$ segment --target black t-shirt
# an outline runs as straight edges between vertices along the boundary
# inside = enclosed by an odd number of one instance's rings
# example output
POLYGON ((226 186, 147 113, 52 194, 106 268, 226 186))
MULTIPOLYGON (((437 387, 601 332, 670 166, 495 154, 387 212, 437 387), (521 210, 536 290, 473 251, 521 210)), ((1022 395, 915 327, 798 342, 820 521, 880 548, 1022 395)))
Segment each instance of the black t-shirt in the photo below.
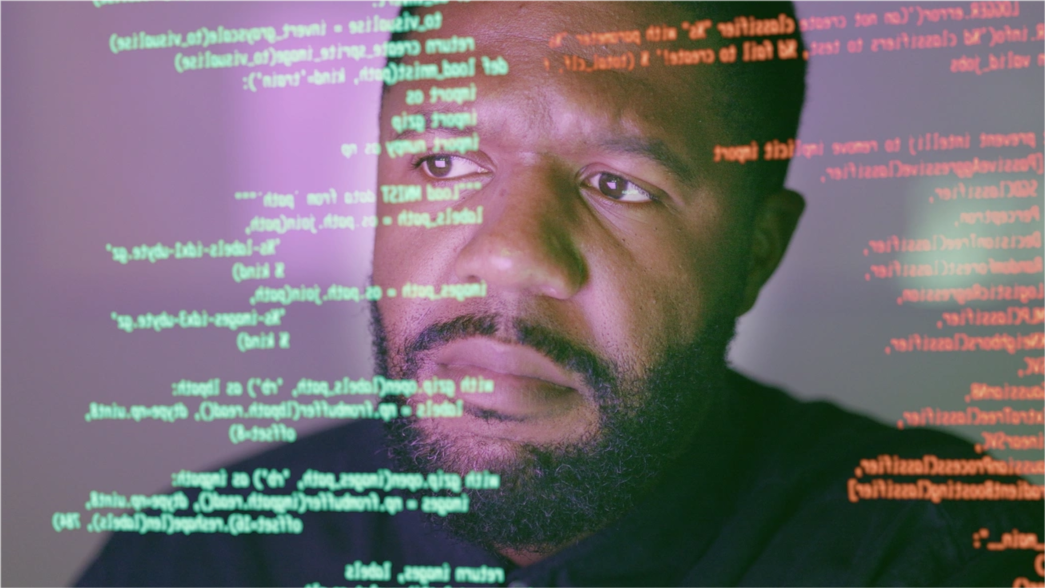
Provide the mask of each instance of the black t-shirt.
MULTIPOLYGON (((406 566, 502 568, 507 586, 729 586, 1012 585, 1020 577, 1040 583, 1035 567, 1036 549, 989 550, 987 545, 1013 530, 1045 536, 1041 488, 1014 477, 993 477, 988 492, 1004 492, 1013 487, 1037 500, 931 500, 909 497, 911 492, 924 492, 928 481, 949 492, 983 492, 986 477, 955 470, 946 476, 898 475, 897 458, 984 459, 967 443, 944 433, 925 430, 896 430, 824 402, 799 402, 783 392, 730 373, 730 406, 705 425, 707 432, 633 510, 601 531, 533 565, 519 567, 497 554, 456 540, 428 526, 420 512, 308 512, 298 515, 304 524, 300 534, 173 534, 117 532, 77 583, 83 586, 121 585, 370 586, 371 580, 346 579, 346 566, 390 563, 391 579, 376 585, 400 586, 398 574, 406 566), (859 470, 860 459, 872 460, 895 475, 859 470), (989 533, 973 544, 981 528, 989 533)), ((390 467, 380 421, 357 422, 318 433, 226 468, 228 472, 270 468, 291 470, 287 492, 307 469, 325 472, 371 472, 390 467)), ((454 580, 430 585, 478 585, 454 580)), ((1025 459, 1041 459, 1040 452, 1030 451, 1025 459)))

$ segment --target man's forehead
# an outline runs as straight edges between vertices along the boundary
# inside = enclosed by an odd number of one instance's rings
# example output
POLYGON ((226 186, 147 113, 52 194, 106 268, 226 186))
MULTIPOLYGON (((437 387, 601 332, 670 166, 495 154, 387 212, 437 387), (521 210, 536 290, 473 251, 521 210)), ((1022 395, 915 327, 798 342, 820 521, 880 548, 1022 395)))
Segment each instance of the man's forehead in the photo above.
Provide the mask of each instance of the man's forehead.
MULTIPOLYGON (((441 29, 408 36, 423 43, 428 39, 468 36, 475 38, 476 56, 504 57, 511 67, 508 76, 486 76, 477 62, 475 82, 478 89, 473 107, 491 124, 516 115, 517 129, 503 127, 503 136, 515 131, 548 137, 547 129, 571 130, 570 137, 602 140, 605 133, 620 133, 623 138, 645 136, 658 140, 661 147, 675 145, 675 152, 704 150, 710 138, 723 131, 717 118, 708 111, 723 100, 714 96, 716 75, 707 69, 682 71, 656 64, 652 67, 636 66, 633 70, 569 71, 565 60, 574 55, 591 62, 592 57, 656 50, 645 42, 645 29, 651 25, 671 24, 677 27, 686 15, 675 5, 656 2, 628 3, 475 2, 446 4, 415 11, 422 14, 439 10, 443 16, 441 29), (577 35, 613 31, 637 31, 642 44, 606 44, 577 42, 577 35), (558 36, 560 43, 549 42, 558 36)), ((386 110, 387 117, 403 110, 398 95, 406 89, 393 88, 389 98, 396 96, 397 105, 386 110)), ((404 108, 409 112, 420 111, 425 107, 404 108)))
POLYGON ((419 38, 438 37, 449 27, 456 29, 463 28, 479 42, 510 41, 523 44, 532 43, 547 46, 549 39, 559 32, 566 31, 578 33, 605 30, 643 29, 650 24, 666 22, 681 18, 683 14, 677 6, 664 2, 466 2, 441 5, 417 10, 421 14, 438 11, 444 16, 443 26, 438 30, 421 34, 419 38))
MULTIPOLYGON (((685 20, 694 20, 700 9, 683 10, 677 3, 665 2, 480 2, 451 3, 411 11, 422 14, 438 11, 443 14, 442 27, 422 33, 411 32, 407 36, 421 41, 453 35, 473 37, 479 52, 494 50, 502 51, 504 56, 540 63, 542 58, 548 56, 573 55, 590 58, 595 55, 606 55, 638 49, 650 49, 644 41, 646 29, 652 25, 671 25, 677 27, 685 20), (591 33, 618 33, 633 33, 623 36, 618 44, 605 39, 580 41, 581 37, 591 33)), ((690 3, 700 7, 706 3, 690 3)))

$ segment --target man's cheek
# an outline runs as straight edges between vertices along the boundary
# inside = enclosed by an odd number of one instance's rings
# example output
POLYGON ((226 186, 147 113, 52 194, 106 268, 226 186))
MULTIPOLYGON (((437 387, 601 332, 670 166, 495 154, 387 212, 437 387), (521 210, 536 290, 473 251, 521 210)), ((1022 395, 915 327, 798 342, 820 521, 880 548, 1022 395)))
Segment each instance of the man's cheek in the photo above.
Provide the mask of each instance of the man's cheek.
POLYGON ((394 227, 396 217, 392 216, 393 226, 383 226, 378 228, 375 243, 374 266, 374 282, 386 288, 401 288, 404 282, 418 279, 420 256, 425 247, 422 239, 411 231, 405 228, 394 227))
MULTIPOLYGON (((376 231, 373 264, 373 275, 376 285, 387 281, 389 274, 394 272, 398 256, 396 235, 393 229, 379 226, 376 231)), ((381 218, 382 212, 379 207, 378 212, 378 218, 381 218)))
POLYGON ((397 297, 393 298, 387 297, 378 302, 378 307, 380 311, 387 341, 388 350, 392 355, 393 363, 401 363, 404 359, 401 355, 406 347, 416 336, 418 329, 418 321, 416 313, 412 313, 408 302, 397 297))
POLYGON ((596 290, 591 297, 600 301, 589 306, 587 323, 593 327, 593 339, 604 352, 615 356, 622 353, 627 355, 626 364, 638 368, 648 364, 652 358, 658 356, 676 338, 690 337, 699 325, 698 319, 704 306, 701 290, 688 281, 679 280, 680 274, 660 277, 649 275, 627 282, 612 282, 596 290))

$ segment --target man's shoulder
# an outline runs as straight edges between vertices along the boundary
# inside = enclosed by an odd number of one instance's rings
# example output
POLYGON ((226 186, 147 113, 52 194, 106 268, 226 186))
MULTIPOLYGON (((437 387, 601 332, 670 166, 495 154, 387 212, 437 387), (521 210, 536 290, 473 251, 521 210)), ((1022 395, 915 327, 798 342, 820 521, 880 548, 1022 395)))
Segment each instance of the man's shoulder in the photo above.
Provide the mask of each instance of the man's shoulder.
POLYGON ((737 519, 763 528, 742 583, 858 584, 863 585, 948 583, 954 585, 1012 583, 1018 576, 1033 576, 1033 557, 1015 552, 998 553, 974 546, 973 535, 986 528, 992 541, 1015 528, 1042 536, 1043 512, 1039 488, 1035 501, 1033 487, 1017 476, 990 476, 985 464, 994 458, 977 452, 972 443, 948 433, 927 429, 899 430, 824 401, 799 401, 781 390, 736 375, 753 414, 741 455, 748 455, 749 481, 740 495, 737 519), (1005 499, 1009 492, 1031 488, 1018 499, 1005 499))
POLYGON ((923 451, 941 458, 980 457, 971 442, 946 432, 926 428, 904 429, 888 425, 825 400, 800 400, 785 390, 758 382, 737 372, 731 372, 741 401, 740 413, 747 412, 746 439, 739 441, 748 445, 761 445, 760 450, 750 454, 760 456, 763 466, 774 464, 785 466, 797 475, 806 476, 821 470, 832 471, 844 463, 851 473, 861 460, 895 453, 905 455, 923 451))

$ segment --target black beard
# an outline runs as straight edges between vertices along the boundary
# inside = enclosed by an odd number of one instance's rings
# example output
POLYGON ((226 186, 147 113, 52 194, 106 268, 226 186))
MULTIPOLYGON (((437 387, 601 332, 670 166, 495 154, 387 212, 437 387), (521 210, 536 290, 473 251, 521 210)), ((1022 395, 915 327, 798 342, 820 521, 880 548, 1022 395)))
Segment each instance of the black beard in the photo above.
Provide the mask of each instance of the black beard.
POLYGON ((436 525, 463 540, 496 551, 506 549, 539 553, 554 551, 600 529, 626 513, 689 444, 695 431, 719 399, 726 370, 725 353, 735 333, 735 313, 725 312, 714 315, 694 342, 668 352, 641 379, 543 327, 517 320, 508 326, 500 315, 468 315, 428 327, 396 355, 390 354, 384 326, 376 304, 371 302, 371 325, 377 374, 396 379, 416 378, 420 353, 451 341, 473 336, 492 337, 509 329, 513 337, 504 340, 532 347, 569 370, 581 374, 594 392, 600 415, 598 431, 568 444, 540 445, 520 444, 510 457, 493 460, 468 455, 448 436, 430 434, 418 428, 416 417, 394 419, 386 425, 390 455, 400 470, 414 472, 489 470, 502 476, 500 489, 462 490, 469 495, 470 512, 428 517, 436 525))

